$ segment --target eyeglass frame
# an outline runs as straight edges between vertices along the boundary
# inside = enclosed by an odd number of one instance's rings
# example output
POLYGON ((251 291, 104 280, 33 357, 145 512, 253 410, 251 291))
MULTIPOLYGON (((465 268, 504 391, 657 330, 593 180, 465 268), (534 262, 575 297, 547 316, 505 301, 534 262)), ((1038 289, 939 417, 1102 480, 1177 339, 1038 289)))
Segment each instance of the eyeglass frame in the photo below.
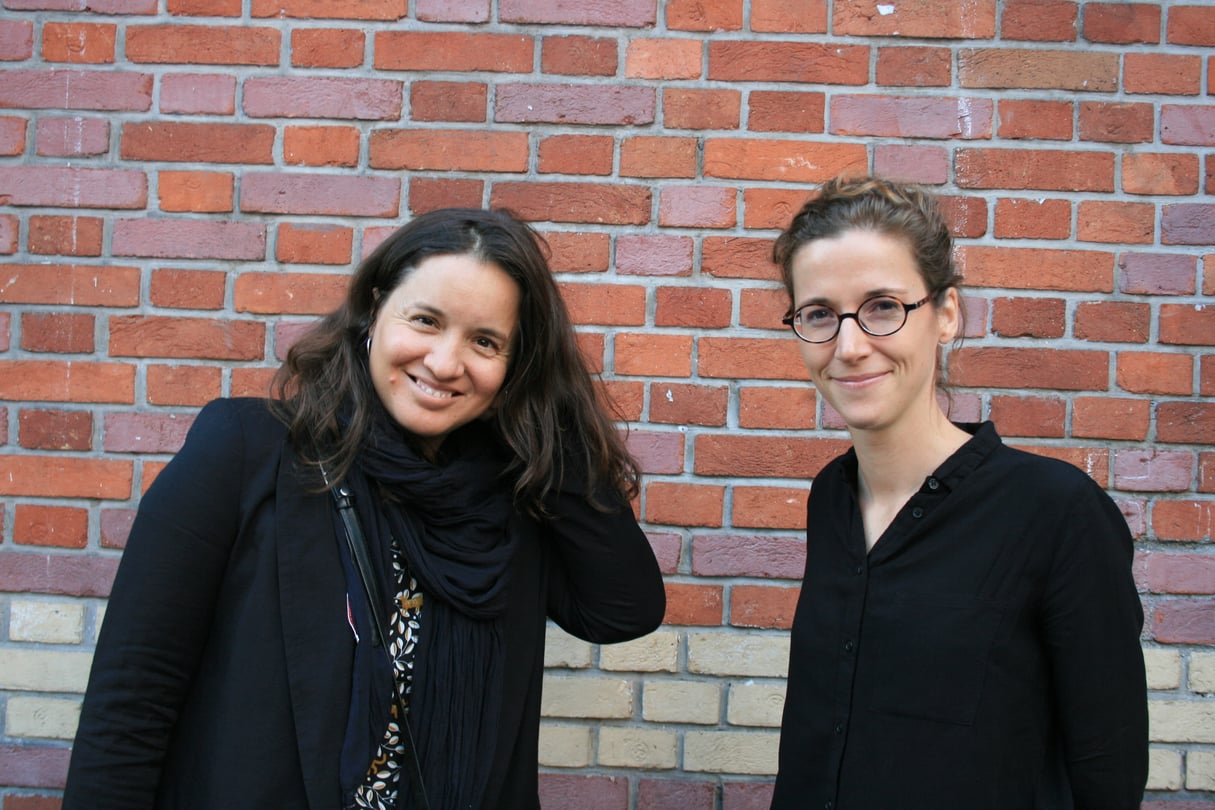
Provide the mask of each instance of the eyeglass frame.
POLYGON ((790 327, 798 339, 813 345, 819 345, 831 342, 839 335, 844 321, 849 318, 853 319, 864 333, 873 337, 885 337, 898 333, 906 324, 910 312, 920 308, 934 298, 931 292, 917 302, 909 304, 892 295, 884 294, 875 295, 863 300, 857 310, 849 313, 838 313, 831 307, 821 304, 807 304, 789 312, 782 318, 781 323, 790 327), (885 333, 876 333, 867 328, 859 318, 859 313, 868 303, 878 299, 887 299, 897 302, 903 309, 903 319, 897 328, 885 333), (795 319, 798 312, 812 306, 829 309, 836 314, 837 322, 835 330, 830 337, 820 340, 812 340, 802 335, 795 325, 795 319))

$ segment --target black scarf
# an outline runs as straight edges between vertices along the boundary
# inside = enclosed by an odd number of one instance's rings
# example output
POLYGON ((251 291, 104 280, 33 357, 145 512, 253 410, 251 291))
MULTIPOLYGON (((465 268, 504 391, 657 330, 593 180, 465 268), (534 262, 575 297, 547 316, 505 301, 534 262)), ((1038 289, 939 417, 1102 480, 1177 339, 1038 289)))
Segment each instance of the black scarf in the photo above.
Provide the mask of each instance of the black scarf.
MULTIPOLYGON (((503 658, 500 622, 509 596, 509 571, 516 543, 511 527, 512 494, 502 477, 506 452, 487 424, 474 422, 449 435, 443 443, 443 458, 434 463, 423 458, 387 413, 377 406, 376 418, 347 480, 384 593, 395 596, 397 589, 391 573, 391 539, 396 539, 424 597, 409 714, 430 805, 435 810, 479 808, 486 789, 498 736, 503 658)), ((356 649, 350 716, 342 758, 343 796, 348 797, 365 773, 385 731, 393 698, 391 671, 385 653, 370 643, 373 633, 360 630, 361 642, 356 649)), ((409 807, 409 773, 402 767, 398 807, 409 807)), ((361 615, 361 587, 353 585, 347 559, 351 608, 361 615)))

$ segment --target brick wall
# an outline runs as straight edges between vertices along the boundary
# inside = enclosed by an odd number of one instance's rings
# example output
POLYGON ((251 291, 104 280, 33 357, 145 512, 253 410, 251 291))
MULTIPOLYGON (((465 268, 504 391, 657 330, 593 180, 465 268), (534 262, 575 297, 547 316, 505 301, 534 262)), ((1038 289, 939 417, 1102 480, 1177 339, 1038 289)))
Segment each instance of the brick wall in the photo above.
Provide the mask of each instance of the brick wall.
POLYGON ((1052 0, 603 0, 0 0, 0 809, 56 808, 96 631, 138 497, 176 449, 198 406, 215 396, 260 393, 293 337, 338 301, 351 264, 411 214, 447 204, 508 206, 541 228, 588 352, 631 425, 631 445, 647 471, 638 509, 668 577, 667 625, 638 642, 603 649, 550 633, 541 760, 546 808, 766 808, 775 761, 790 622, 802 563, 806 482, 847 440, 839 419, 806 385, 793 339, 778 324, 785 305, 767 256, 772 238, 815 184, 839 172, 868 170, 934 185, 946 198, 967 283, 967 343, 949 357, 958 418, 993 418, 1011 443, 1074 462, 1112 492, 1137 536, 1153 735, 1149 806, 1180 810, 1215 800, 1215 307, 1215 9, 1203 0, 1133 4, 1052 0))

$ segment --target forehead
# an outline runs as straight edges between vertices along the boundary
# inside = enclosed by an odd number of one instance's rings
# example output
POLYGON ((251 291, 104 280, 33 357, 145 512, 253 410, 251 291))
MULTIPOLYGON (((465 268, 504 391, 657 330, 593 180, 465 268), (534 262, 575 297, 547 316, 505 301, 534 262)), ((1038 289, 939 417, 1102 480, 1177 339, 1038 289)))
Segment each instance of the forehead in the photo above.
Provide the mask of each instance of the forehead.
POLYGON ((394 307, 421 305, 439 310, 452 315, 499 322, 508 321, 512 323, 517 319, 520 296, 518 284, 497 264, 483 261, 468 255, 440 255, 426 258, 414 268, 402 275, 396 287, 388 294, 387 306, 394 307))
POLYGON ((855 301, 882 292, 913 292, 924 289, 925 285, 909 243, 903 238, 869 230, 848 230, 834 237, 815 240, 804 245, 794 254, 791 265, 795 302, 812 299, 855 301))

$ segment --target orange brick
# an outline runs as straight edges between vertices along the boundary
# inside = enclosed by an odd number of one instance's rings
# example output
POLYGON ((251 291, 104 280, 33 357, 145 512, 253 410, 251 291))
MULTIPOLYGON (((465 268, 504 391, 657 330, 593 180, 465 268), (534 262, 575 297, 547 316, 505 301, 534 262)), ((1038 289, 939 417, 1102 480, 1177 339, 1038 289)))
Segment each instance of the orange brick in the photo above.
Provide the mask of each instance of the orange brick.
POLYGON ((702 43, 696 39, 637 39, 629 42, 626 51, 625 76, 634 79, 661 80, 667 81, 700 79, 703 73, 702 56, 702 43))
POLYGON ((188 309, 212 309, 217 310, 223 308, 227 279, 227 274, 222 271, 171 269, 157 269, 152 272, 150 291, 150 299, 153 304, 160 307, 188 309))
POLYGON ((283 131, 283 150, 284 160, 288 165, 337 166, 352 167, 358 164, 361 133, 356 128, 345 126, 286 126, 283 131))
POLYGON ((616 374, 646 376, 687 377, 691 375, 691 357, 693 341, 692 336, 645 333, 617 333, 615 337, 615 357, 614 370, 616 374))
POLYGON ((487 120, 488 111, 488 86, 482 82, 461 82, 428 81, 413 83, 410 89, 410 112, 414 121, 482 122, 487 120))
POLYGON ((29 221, 29 247, 31 253, 79 256, 100 256, 102 251, 103 219, 94 217, 58 216, 48 215, 31 215, 29 221))
POLYGON ((220 368, 215 366, 150 364, 147 369, 147 401, 152 405, 185 406, 201 406, 222 394, 222 376, 220 368))
POLYGON ((1061 199, 1001 199, 996 202, 995 219, 995 234, 996 238, 1021 239, 1067 239, 1071 232, 1071 202, 1061 199))
POLYGON ((294 223, 283 223, 278 226, 276 257, 280 262, 291 263, 345 265, 352 261, 353 231, 349 226, 294 223))
POLYGON ((989 417, 1002 435, 1011 437, 1022 436, 1049 438, 1061 438, 1065 435, 1067 403, 1064 399, 1044 396, 992 395, 989 417))
MULTIPOLYGON (((676 483, 661 481, 650 481, 645 488, 645 519, 648 523, 679 526, 719 527, 722 522, 725 488, 721 486, 676 483)), ((3 470, 3 457, 0 457, 0 470, 3 470)), ((4 483, 0 482, 0 492, 4 483)))
POLYGON ((669 0, 666 6, 666 19, 668 30, 703 31, 738 30, 742 28, 743 17, 743 0, 669 0))
POLYGON ((731 589, 730 600, 730 624, 742 627, 786 629, 791 627, 800 591, 800 587, 789 587, 735 584, 731 589))
POLYGON ((1151 401, 1144 399, 1094 397, 1077 397, 1073 403, 1072 435, 1076 437, 1139 441, 1146 439, 1151 419, 1151 401))
POLYGON ((759 486, 742 486, 734 485, 733 490, 731 525, 740 528, 791 529, 802 530, 806 529, 806 508, 807 492, 806 488, 759 486))
POLYGON ((1076 309, 1074 331, 1075 337, 1086 340, 1110 342, 1146 343, 1149 336, 1151 312, 1150 305, 1144 303, 1113 301, 1081 302, 1076 309))
POLYGON ((234 210, 234 177, 230 172, 178 171, 161 170, 158 174, 158 197, 160 209, 166 212, 186 212, 205 213, 230 212, 234 210))
POLYGON ((646 308, 646 287, 631 285, 567 284, 560 284, 562 295, 574 323, 616 326, 638 326, 644 324, 646 308))
POLYGON ((738 91, 685 88, 670 86, 663 89, 663 125, 668 129, 687 129, 700 130, 723 129, 737 129, 740 123, 741 105, 741 95, 738 91))
POLYGON ((614 140, 611 136, 585 135, 556 135, 542 139, 539 148, 538 170, 543 173, 594 175, 611 175, 613 168, 614 140))
POLYGON ((42 34, 42 58, 49 62, 62 62, 80 64, 106 64, 114 62, 117 31, 117 26, 111 23, 51 22, 44 23, 42 34))
POLYGON ((706 328, 723 328, 729 326, 732 306, 732 296, 729 290, 697 287, 659 287, 656 291, 656 304, 654 325, 659 327, 668 326, 706 328))
POLYGON ((950 0, 914 0, 887 6, 879 0, 855 0, 851 3, 836 3, 831 31, 837 36, 890 36, 965 39, 990 39, 996 34, 997 0, 977 0, 962 6, 950 0))
POLYGON ((1198 193, 1201 169, 1199 156, 1191 154, 1155 153, 1137 153, 1122 155, 1122 186, 1126 193, 1148 195, 1193 195, 1198 193))
POLYGON ((948 87, 952 80, 952 52, 946 48, 897 46, 879 48, 876 70, 877 85, 885 86, 948 87))
POLYGON ((554 272, 568 272, 585 273, 606 271, 609 267, 611 248, 611 237, 604 233, 554 231, 542 234, 551 252, 549 263, 554 272))
MULTIPOLYGON (((313 273, 277 273, 247 272, 238 276, 234 284, 233 299, 233 311, 263 314, 304 314, 319 315, 329 313, 343 301, 350 279, 347 274, 313 273)), ((343 241, 339 233, 337 242, 343 241)))
POLYGON ((998 103, 998 126, 997 133, 1001 138, 1041 140, 1071 140, 1073 133, 1074 104, 1067 101, 1055 101, 1012 99, 1001 99, 998 103))
POLYGON ((84 548, 88 538, 88 510, 81 508, 43 505, 18 504, 14 511, 13 537, 16 544, 69 548, 84 548))
POLYGON ((723 616, 723 588, 719 585, 705 585, 667 582, 665 587, 667 604, 664 625, 697 625, 718 626, 722 624, 723 616))
POLYGON ((725 426, 729 397, 728 388, 661 382, 650 383, 650 421, 658 423, 684 425, 725 426))
POLYGON ((635 136, 623 142, 621 148, 620 171, 621 177, 658 177, 691 178, 696 176, 697 146, 695 138, 635 136))
POLYGON ((827 0, 751 0, 751 30, 758 32, 789 33, 828 33, 828 5, 827 0))
POLYGON ((365 34, 361 31, 349 29, 296 29, 291 32, 291 62, 294 67, 354 68, 363 64, 365 47, 365 34))

